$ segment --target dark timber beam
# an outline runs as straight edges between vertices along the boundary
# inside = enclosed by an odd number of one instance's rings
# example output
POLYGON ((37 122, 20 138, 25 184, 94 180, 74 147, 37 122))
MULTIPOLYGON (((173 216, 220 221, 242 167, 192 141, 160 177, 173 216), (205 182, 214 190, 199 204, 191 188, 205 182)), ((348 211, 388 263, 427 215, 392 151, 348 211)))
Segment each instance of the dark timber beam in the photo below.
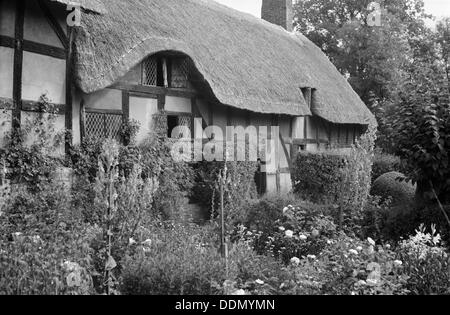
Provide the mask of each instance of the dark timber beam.
POLYGON ((25 0, 16 0, 16 9, 15 32, 14 62, 13 71, 13 95, 14 107, 12 115, 12 123, 13 129, 19 129, 21 122, 22 98, 22 79, 23 57, 23 44, 24 26, 25 4, 25 0))
POLYGON ((0 46, 11 48, 15 48, 15 40, 14 38, 2 35, 0 35, 0 46))
POLYGON ((66 58, 66 88, 65 99, 66 103, 65 112, 65 128, 67 132, 65 142, 65 148, 66 154, 69 154, 73 143, 73 136, 72 132, 73 128, 73 96, 72 92, 73 86, 73 58, 72 46, 73 44, 73 29, 68 26, 67 31, 68 37, 66 50, 65 54, 66 58))

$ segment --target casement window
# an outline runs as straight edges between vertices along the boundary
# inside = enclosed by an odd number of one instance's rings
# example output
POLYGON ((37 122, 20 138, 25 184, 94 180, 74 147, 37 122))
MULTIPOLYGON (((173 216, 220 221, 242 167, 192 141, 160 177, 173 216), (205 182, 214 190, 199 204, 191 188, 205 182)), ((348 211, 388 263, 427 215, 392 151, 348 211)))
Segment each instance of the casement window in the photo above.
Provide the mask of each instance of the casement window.
POLYGON ((145 59, 142 65, 142 85, 175 88, 188 88, 188 83, 192 67, 192 62, 188 57, 182 56, 166 56, 154 55, 145 59))

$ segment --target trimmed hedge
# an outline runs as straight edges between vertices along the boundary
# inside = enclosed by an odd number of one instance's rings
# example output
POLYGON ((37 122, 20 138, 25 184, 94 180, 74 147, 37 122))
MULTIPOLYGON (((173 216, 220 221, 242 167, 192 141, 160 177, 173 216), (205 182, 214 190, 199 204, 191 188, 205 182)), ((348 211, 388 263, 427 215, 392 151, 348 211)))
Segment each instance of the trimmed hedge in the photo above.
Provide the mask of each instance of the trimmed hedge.
POLYGON ((292 175, 294 192, 302 198, 319 203, 334 203, 338 201, 342 183, 342 172, 346 165, 346 156, 333 151, 334 152, 323 152, 317 153, 301 152, 298 154, 294 163, 294 170, 292 175))

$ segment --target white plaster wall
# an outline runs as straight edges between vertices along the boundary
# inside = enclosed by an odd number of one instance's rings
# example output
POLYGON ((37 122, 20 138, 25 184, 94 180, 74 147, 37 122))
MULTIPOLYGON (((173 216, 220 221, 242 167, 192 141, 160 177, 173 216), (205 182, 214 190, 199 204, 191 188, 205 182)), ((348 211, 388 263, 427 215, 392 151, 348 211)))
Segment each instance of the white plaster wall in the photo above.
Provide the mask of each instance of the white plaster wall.
POLYGON ((192 106, 191 99, 189 98, 178 97, 170 96, 166 96, 165 109, 166 111, 173 112, 188 113, 192 113, 192 106))
POLYGON ((5 0, 7 1, 0 1, 0 35, 11 36, 9 37, 14 37, 15 32, 14 27, 15 29, 15 1, 11 1, 5 0))
POLYGON ((105 89, 89 94, 82 94, 82 98, 84 99, 84 104, 86 108, 103 109, 118 110, 122 110, 122 91, 114 89, 105 89))
POLYGON ((38 101, 42 94, 46 94, 52 103, 65 104, 65 83, 66 61, 50 57, 28 52, 24 52, 23 61, 22 98, 25 100, 38 101))
POLYGON ((24 39, 49 45, 54 47, 58 47, 62 48, 63 46, 61 42, 55 33, 41 10, 35 1, 27 1, 26 4, 25 18, 24 31, 24 39))
POLYGON ((304 131, 305 117, 295 117, 293 123, 293 138, 296 139, 303 139, 305 138, 304 131))
POLYGON ((280 193, 285 194, 286 194, 292 191, 292 185, 291 174, 280 174, 280 193))
POLYGON ((0 97, 9 98, 13 98, 13 68, 14 54, 14 50, 9 48, 4 47, 0 47, 0 97))

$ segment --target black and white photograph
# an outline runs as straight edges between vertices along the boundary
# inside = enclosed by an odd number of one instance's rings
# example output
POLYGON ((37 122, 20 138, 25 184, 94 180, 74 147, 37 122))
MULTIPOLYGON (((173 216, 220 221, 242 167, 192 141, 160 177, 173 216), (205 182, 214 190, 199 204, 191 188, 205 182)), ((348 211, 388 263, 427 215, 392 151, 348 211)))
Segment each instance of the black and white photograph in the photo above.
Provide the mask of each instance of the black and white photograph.
POLYGON ((0 0, 0 296, 148 296, 153 306, 162 306, 168 311, 201 313, 247 311, 280 312, 286 310, 293 296, 450 296, 450 0, 0 0))

